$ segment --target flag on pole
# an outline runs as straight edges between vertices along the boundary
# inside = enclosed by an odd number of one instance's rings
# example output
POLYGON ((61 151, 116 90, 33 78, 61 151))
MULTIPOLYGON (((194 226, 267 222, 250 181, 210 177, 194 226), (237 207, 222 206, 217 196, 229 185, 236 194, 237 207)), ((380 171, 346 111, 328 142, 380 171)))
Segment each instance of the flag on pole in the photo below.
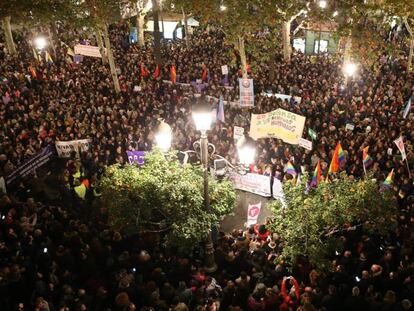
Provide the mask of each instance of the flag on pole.
POLYGON ((330 164, 328 174, 329 176, 329 174, 338 172, 341 165, 344 160, 344 154, 340 143, 338 142, 337 146, 336 147, 330 164))
POLYGON ((393 180, 394 169, 392 169, 383 183, 383 187, 386 188, 390 188, 392 186, 393 180))
POLYGON ((141 69, 140 67, 141 77, 145 78, 149 76, 150 74, 150 73, 143 63, 141 63, 141 69))
POLYGON ((209 69, 208 71, 207 67, 204 66, 201 78, 202 82, 206 82, 208 78, 208 73, 209 69))
POLYGON ((172 65, 170 69, 170 78, 172 83, 175 84, 176 82, 176 70, 174 65, 172 65))
POLYGON ((152 77, 154 80, 158 78, 160 75, 160 70, 158 65, 157 65, 154 72, 152 77))
POLYGON ((284 173, 287 173, 291 175, 296 176, 296 174, 297 174, 295 169, 294 167, 290 161, 289 160, 286 166, 284 171, 286 172, 284 173))
POLYGON ((45 52, 45 58, 46 62, 51 63, 53 63, 53 60, 50 54, 46 51, 45 52))
POLYGON ((225 123, 224 106, 223 100, 223 96, 220 96, 219 105, 217 113, 217 115, 216 119, 222 122, 223 123, 225 123))
POLYGON ((394 142, 397 146, 402 156, 402 160, 405 160, 406 159, 406 155, 405 148, 402 136, 399 137, 399 138, 394 141, 394 142))
POLYGON ((310 186, 313 187, 317 187, 320 182, 322 178, 321 168, 320 166, 320 162, 318 159, 318 162, 315 168, 312 178, 310 186))
POLYGON ((311 138, 312 140, 316 140, 317 138, 317 133, 313 130, 310 128, 308 128, 308 134, 311 138))
POLYGON ((369 147, 368 145, 367 147, 363 148, 363 154, 362 158, 364 167, 364 170, 368 168, 373 162, 373 160, 369 155, 368 153, 369 147))
POLYGON ((36 78, 37 76, 36 72, 32 65, 30 63, 28 70, 29 68, 29 70, 31 74, 32 78, 36 78))
POLYGON ((261 209, 261 202, 260 202, 256 204, 249 204, 248 208, 247 217, 246 227, 248 227, 248 229, 251 225, 255 225, 257 222, 261 209))
POLYGON ((410 112, 411 108, 412 97, 411 96, 407 103, 404 109, 403 116, 404 120, 407 117, 410 112))

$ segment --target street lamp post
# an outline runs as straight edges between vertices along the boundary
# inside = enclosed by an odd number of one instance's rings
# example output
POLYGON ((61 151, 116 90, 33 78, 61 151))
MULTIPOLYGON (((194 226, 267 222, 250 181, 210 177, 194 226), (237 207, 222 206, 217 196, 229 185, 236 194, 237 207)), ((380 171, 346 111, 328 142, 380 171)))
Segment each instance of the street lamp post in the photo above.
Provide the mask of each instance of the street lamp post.
MULTIPOLYGON (((204 200, 205 210, 209 213, 213 212, 211 210, 209 198, 208 171, 209 157, 207 132, 210 128, 212 120, 212 116, 210 107, 207 101, 203 98, 198 101, 193 107, 192 114, 197 131, 198 129, 201 133, 201 140, 200 144, 201 156, 201 160, 203 169, 204 189, 204 200)), ((216 271, 217 267, 214 256, 214 249, 211 229, 206 239, 205 254, 205 268, 207 272, 211 273, 216 271)))
MULTIPOLYGON (((322 27, 321 23, 319 23, 319 33, 318 50, 318 56, 320 53, 321 39, 322 27)), ((321 9, 323 10, 325 9, 327 5, 327 1, 325 0, 320 0, 318 4, 321 9)))
MULTIPOLYGON (((345 84, 347 88, 347 97, 350 98, 352 90, 350 88, 349 84, 349 80, 351 80, 355 74, 357 70, 357 66, 355 63, 349 62, 347 62, 344 64, 343 71, 345 75, 345 84)), ((352 84, 351 82, 351 86, 352 88, 352 84)))

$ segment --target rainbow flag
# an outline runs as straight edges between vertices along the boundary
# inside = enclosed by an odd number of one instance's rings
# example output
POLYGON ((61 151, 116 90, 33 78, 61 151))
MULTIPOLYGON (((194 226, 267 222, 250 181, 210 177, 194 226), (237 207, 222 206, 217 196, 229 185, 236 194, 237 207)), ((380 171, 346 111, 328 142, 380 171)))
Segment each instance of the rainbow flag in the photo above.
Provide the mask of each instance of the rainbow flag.
POLYGON ((313 187, 317 187, 320 182, 322 178, 321 168, 320 166, 320 162, 319 160, 315 168, 312 178, 310 186, 313 187))
POLYGON ((345 159, 345 156, 342 148, 340 143, 338 142, 337 146, 336 147, 330 164, 328 174, 329 176, 329 174, 338 172, 340 167, 343 163, 345 159))
POLYGON ((296 176, 296 174, 297 174, 295 169, 291 162, 289 161, 286 166, 284 171, 286 172, 284 173, 287 173, 291 175, 296 176))
POLYGON ((174 65, 172 65, 170 69, 170 75, 171 81, 174 85, 176 82, 176 70, 174 65))
POLYGON ((51 63, 53 63, 53 60, 50 54, 46 51, 45 54, 45 58, 46 62, 51 63))
POLYGON ((373 160, 369 155, 368 153, 369 147, 368 145, 367 147, 363 148, 363 158, 362 156, 363 164, 365 169, 369 167, 373 162, 373 160))
POLYGON ((386 188, 390 188, 392 186, 393 180, 394 169, 392 169, 383 183, 383 187, 386 188))

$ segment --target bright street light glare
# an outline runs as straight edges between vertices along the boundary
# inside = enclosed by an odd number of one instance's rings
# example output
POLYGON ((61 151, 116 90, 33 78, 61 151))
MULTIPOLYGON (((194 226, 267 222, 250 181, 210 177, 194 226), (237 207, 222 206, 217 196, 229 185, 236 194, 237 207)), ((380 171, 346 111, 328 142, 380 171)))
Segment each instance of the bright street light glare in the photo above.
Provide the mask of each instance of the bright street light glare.
POLYGON ((325 9, 327 6, 327 1, 325 0, 320 0, 319 2, 319 6, 321 9, 325 9))
POLYGON ((45 47, 47 43, 45 38, 43 37, 38 37, 34 39, 34 43, 37 49, 41 50, 45 47))
POLYGON ((162 121, 158 128, 158 131, 155 136, 156 142, 158 147, 164 152, 168 151, 169 150, 171 146, 172 136, 172 131, 170 126, 166 123, 162 121))
POLYGON ((238 153, 239 157, 239 161, 242 165, 247 166, 253 163, 254 163, 255 156, 256 152, 255 146, 255 142, 252 138, 248 136, 241 137, 237 144, 238 153))
POLYGON ((145 10, 148 11, 152 9, 152 1, 148 0, 145 6, 145 10))
POLYGON ((353 76, 355 73, 357 69, 357 68, 356 64, 352 63, 348 63, 344 65, 344 73, 348 76, 353 76))
POLYGON ((224 11, 228 8, 224 5, 221 5, 220 7, 220 11, 224 11))
POLYGON ((212 115, 211 108, 208 102, 204 99, 199 99, 197 103, 193 105, 192 112, 192 116, 197 130, 203 132, 201 133, 205 133, 208 129, 209 131, 212 121, 212 115))
POLYGON ((333 16, 334 17, 336 17, 338 15, 338 11, 334 11, 333 16))

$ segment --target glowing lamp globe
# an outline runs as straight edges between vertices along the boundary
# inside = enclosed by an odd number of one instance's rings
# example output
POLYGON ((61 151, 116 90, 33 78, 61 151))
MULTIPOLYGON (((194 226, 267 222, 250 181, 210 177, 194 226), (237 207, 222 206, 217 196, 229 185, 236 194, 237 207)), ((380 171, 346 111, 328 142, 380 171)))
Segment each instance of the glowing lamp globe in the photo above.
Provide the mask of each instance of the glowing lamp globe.
POLYGON ((34 39, 34 43, 37 49, 42 50, 47 44, 46 39, 43 37, 38 37, 34 39))
POLYGON ((158 131, 155 136, 156 142, 158 147, 164 152, 168 151, 169 150, 171 146, 172 136, 172 131, 170 126, 166 123, 162 121, 161 122, 158 128, 158 131))
POLYGON ((203 133, 210 129, 212 121, 212 116, 211 109, 209 104, 204 98, 200 98, 194 106, 193 105, 192 112, 192 116, 197 130, 202 132, 203 133))
POLYGON ((243 136, 245 137, 240 138, 237 144, 238 153, 239 157, 239 160, 242 165, 247 166, 253 163, 254 163, 255 156, 256 150, 255 146, 255 142, 252 138, 248 136, 243 136))

